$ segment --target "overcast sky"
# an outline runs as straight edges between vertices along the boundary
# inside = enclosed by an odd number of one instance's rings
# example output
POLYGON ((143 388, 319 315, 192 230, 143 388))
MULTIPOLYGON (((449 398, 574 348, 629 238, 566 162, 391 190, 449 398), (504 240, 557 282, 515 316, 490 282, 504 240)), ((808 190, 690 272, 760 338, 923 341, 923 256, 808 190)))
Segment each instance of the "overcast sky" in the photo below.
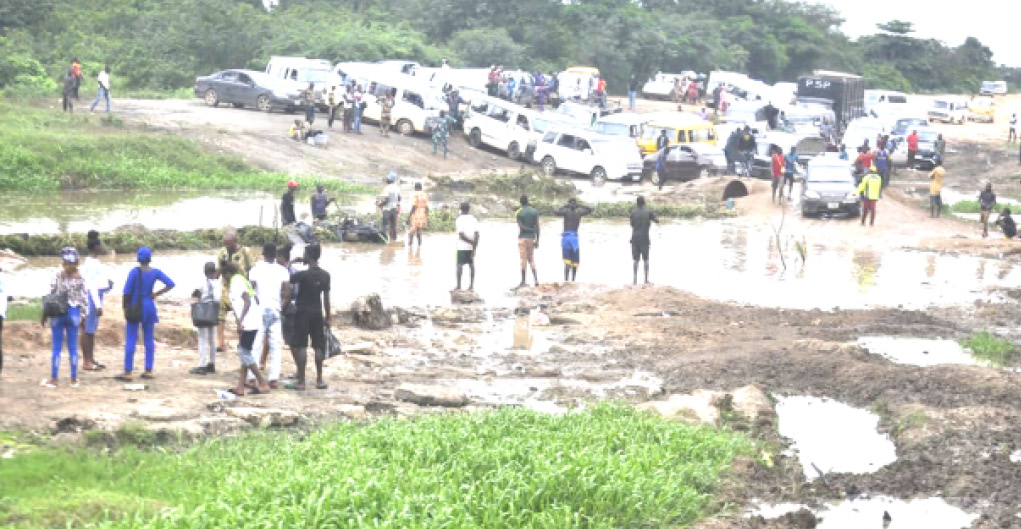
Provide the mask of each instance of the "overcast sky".
POLYGON ((974 36, 992 50, 994 63, 1021 67, 1021 26, 1018 22, 1021 6, 1016 0, 970 0, 963 2, 953 2, 949 0, 807 0, 813 3, 827 4, 837 9, 845 20, 842 30, 853 38, 877 32, 875 24, 895 19, 913 22, 916 31, 913 35, 920 38, 935 38, 953 46, 959 45, 969 36, 974 36))

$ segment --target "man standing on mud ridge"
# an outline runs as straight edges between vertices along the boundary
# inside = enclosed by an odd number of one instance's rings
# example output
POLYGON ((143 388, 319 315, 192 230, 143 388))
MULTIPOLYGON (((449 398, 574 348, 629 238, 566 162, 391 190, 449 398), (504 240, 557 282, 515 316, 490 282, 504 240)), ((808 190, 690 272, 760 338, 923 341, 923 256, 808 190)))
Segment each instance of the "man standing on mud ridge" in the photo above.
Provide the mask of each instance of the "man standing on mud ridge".
MULTIPOLYGON (((217 258, 218 267, 222 272, 226 264, 231 263, 246 280, 251 269, 256 261, 247 249, 238 242, 237 233, 233 229, 225 231, 223 238, 223 247, 219 252, 217 258)), ((226 317, 233 309, 230 298, 230 285, 228 280, 223 280, 221 288, 220 324, 218 328, 218 347, 217 352, 222 352, 226 350, 225 326, 226 317)))
POLYGON ((538 286, 537 272, 534 257, 534 250, 538 248, 540 235, 539 216, 537 210, 529 205, 528 196, 521 196, 520 201, 521 208, 516 212, 515 216, 519 229, 518 245, 521 263, 521 281, 518 288, 526 286, 526 275, 527 267, 531 266, 535 286, 538 286))
POLYGON ((938 218, 941 216, 942 204, 941 193, 945 171, 942 165, 942 158, 936 157, 935 166, 929 175, 930 181, 930 214, 931 218, 938 218))
MULTIPOLYGON (((327 208, 330 203, 335 203, 337 199, 331 199, 326 195, 324 185, 320 182, 316 187, 317 190, 310 200, 310 207, 313 217, 317 221, 322 221, 327 219, 327 208)), ((292 205, 292 213, 293 211, 293 203, 292 205)))
POLYGON ((330 302, 331 275, 320 267, 318 263, 321 256, 321 248, 318 243, 305 246, 304 261, 308 268, 293 275, 291 281, 296 289, 296 308, 291 346, 297 369, 297 380, 287 388, 302 391, 306 389, 305 377, 307 361, 307 348, 310 341, 315 354, 316 382, 316 389, 329 389, 323 379, 323 365, 326 355, 326 330, 329 326, 331 309, 330 302))
POLYGON ((575 281, 578 267, 580 266, 580 245, 578 235, 581 218, 592 213, 594 208, 586 206, 579 206, 575 198, 571 198, 566 205, 553 213, 564 218, 562 237, 562 254, 565 265, 564 270, 564 281, 575 281))
POLYGON ((857 193, 863 196, 863 202, 861 218, 861 226, 865 225, 866 218, 871 212, 870 226, 874 225, 876 210, 876 206, 881 197, 882 187, 882 178, 876 171, 876 167, 871 167, 870 171, 863 177, 857 189, 857 193))
POLYGON ((629 216, 632 229, 631 245, 634 263, 633 268, 634 285, 638 285, 638 269, 640 260, 644 261, 644 270, 645 284, 649 284, 649 256, 651 241, 649 232, 652 222, 659 222, 655 213, 647 209, 644 197, 639 196, 636 201, 636 207, 632 209, 629 216))
POLYGON ((296 222, 296 218, 294 206, 294 194, 299 185, 295 180, 292 179, 287 182, 287 189, 284 195, 282 196, 280 209, 281 213, 281 225, 284 226, 292 225, 296 222))
POLYGON ((455 229, 458 238, 456 247, 457 251, 456 278, 457 276, 456 290, 461 290, 463 266, 468 265, 470 272, 470 282, 468 290, 472 292, 474 288, 475 268, 474 259, 479 239, 478 220, 468 212, 470 208, 469 203, 465 202, 460 205, 460 214, 455 223, 455 229))
POLYGON ((982 238, 988 237, 988 224, 990 215, 996 204, 996 196, 993 191, 991 183, 987 183, 984 189, 980 194, 978 198, 980 209, 980 220, 982 224, 982 238))

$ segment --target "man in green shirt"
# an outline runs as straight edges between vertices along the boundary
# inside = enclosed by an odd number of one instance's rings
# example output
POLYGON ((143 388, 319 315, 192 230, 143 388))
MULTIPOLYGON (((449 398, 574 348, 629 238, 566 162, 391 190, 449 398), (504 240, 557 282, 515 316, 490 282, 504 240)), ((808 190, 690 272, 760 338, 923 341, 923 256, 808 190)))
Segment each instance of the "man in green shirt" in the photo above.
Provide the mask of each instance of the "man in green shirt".
POLYGON ((534 250, 538 248, 540 232, 538 211, 529 205, 527 196, 521 196, 520 201, 521 207, 516 213, 516 219, 519 229, 518 245, 521 263, 521 282, 518 288, 526 286, 526 276, 527 266, 531 266, 534 282, 538 287, 538 280, 534 257, 534 250))

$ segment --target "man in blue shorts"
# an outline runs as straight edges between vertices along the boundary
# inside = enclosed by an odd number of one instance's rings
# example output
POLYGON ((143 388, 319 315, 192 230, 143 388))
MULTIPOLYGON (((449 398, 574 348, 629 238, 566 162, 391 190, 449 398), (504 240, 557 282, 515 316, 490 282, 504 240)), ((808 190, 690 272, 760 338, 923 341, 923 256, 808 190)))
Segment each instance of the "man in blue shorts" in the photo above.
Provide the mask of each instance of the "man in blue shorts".
POLYGON ((565 265, 564 272, 564 281, 575 281, 578 268, 580 264, 580 247, 578 234, 581 218, 592 213, 593 209, 586 206, 579 206, 576 199, 571 198, 567 205, 553 212, 558 216, 563 217, 564 223, 562 238, 562 254, 565 265))

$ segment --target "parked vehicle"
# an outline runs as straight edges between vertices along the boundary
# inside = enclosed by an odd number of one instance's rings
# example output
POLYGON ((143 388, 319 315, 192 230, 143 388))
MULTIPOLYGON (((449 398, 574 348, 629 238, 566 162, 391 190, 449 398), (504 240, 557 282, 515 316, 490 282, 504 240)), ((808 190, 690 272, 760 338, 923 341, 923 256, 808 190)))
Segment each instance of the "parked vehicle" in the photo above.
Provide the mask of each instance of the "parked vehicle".
POLYGON ((619 113, 623 110, 619 105, 602 109, 595 105, 590 105, 585 103, 568 101, 559 105, 555 112, 561 120, 573 122, 579 127, 584 128, 590 128, 600 119, 605 116, 619 113))
POLYGON ((928 112, 928 117, 930 121, 940 121, 946 123, 956 123, 963 124, 969 117, 968 102, 964 97, 944 97, 942 98, 937 98, 928 112))
POLYGON ((407 60, 382 60, 371 63, 391 73, 398 73, 408 75, 414 75, 416 70, 422 66, 418 62, 407 60))
POLYGON ((823 137, 831 134, 835 127, 835 115, 830 108, 819 105, 801 105, 782 108, 782 127, 786 130, 795 134, 802 138, 823 137))
POLYGON ((674 87, 677 80, 696 78, 695 72, 689 71, 675 74, 658 72, 647 81, 642 87, 641 92, 644 97, 652 99, 671 99, 673 95, 674 87))
MULTIPOLYGON (((935 166, 935 162, 937 155, 935 148, 935 143, 939 133, 935 128, 927 126, 917 128, 919 139, 919 148, 916 154, 914 168, 926 170, 930 170, 935 166)), ((907 167, 907 146, 906 141, 899 140, 895 142, 895 148, 890 154, 890 160, 893 165, 897 167, 907 167)))
POLYGON ((1000 81, 986 81, 982 82, 979 93, 982 95, 1005 95, 1008 91, 1007 82, 1002 80, 1000 81))
POLYGON ((474 147, 479 148, 484 144, 505 152, 511 159, 518 160, 525 154, 532 130, 533 122, 538 113, 501 99, 486 96, 473 99, 465 116, 463 128, 467 136, 468 143, 474 147))
POLYGON ((778 82, 773 85, 770 91, 770 96, 768 99, 778 106, 794 105, 797 95, 797 83, 783 82, 778 82))
POLYGON ((589 176, 597 185, 607 180, 624 180, 639 181, 642 176, 642 159, 628 140, 584 130, 574 129, 559 130, 554 129, 547 132, 537 147, 534 156, 539 162, 545 174, 552 176, 558 171, 589 176))
POLYGON ((326 107, 326 94, 331 87, 342 85, 342 78, 334 73, 331 63, 327 60, 309 59, 301 57, 272 56, 264 72, 269 76, 299 83, 304 89, 312 82, 316 94, 317 106, 326 107))
POLYGON ((575 127, 572 123, 556 119, 555 113, 538 113, 532 120, 532 125, 531 130, 528 135, 528 142, 525 153, 525 158, 533 163, 537 162, 535 155, 538 145, 549 131, 560 129, 571 129, 575 127))
POLYGON ((722 149, 708 144, 683 144, 665 148, 666 153, 658 152, 644 156, 642 173, 643 179, 647 179, 655 185, 660 185, 660 172, 656 170, 660 156, 664 156, 663 161, 666 180, 686 181, 701 178, 706 178, 712 175, 723 175, 727 169, 727 163, 725 154, 722 149))
POLYGON ((715 145, 717 141, 716 128, 712 122, 703 120, 699 116, 692 114, 677 113, 673 117, 665 119, 655 119, 645 124, 642 129, 642 133, 638 141, 639 149, 642 155, 652 154, 657 151, 656 145, 662 131, 667 131, 670 146, 682 143, 704 143, 715 145))
POLYGON ((861 202, 852 168, 848 161, 835 157, 825 156, 816 159, 809 163, 801 183, 801 209, 803 217, 825 214, 845 213, 857 218, 861 213, 861 202))
MULTIPOLYGON (((751 164, 749 176, 753 178, 768 179, 772 179, 772 153, 773 149, 779 149, 785 154, 790 152, 790 147, 794 147, 798 144, 799 139, 796 135, 788 133, 772 131, 764 134, 761 138, 757 138, 756 149, 751 164)), ((795 173, 798 173, 799 169, 795 168, 795 173)))
POLYGON ((224 70, 211 75, 196 78, 194 85, 194 95, 203 99, 207 105, 214 107, 222 103, 232 104, 236 108, 251 106, 266 113, 276 109, 292 110, 301 105, 300 95, 301 85, 274 78, 262 72, 250 70, 224 70))
POLYGON ((842 137, 841 142, 847 149, 850 155, 855 155, 856 149, 868 141, 870 148, 875 147, 877 137, 888 132, 882 121, 876 118, 868 117, 853 120, 847 127, 842 137))
POLYGON ((652 121, 662 119, 669 119, 673 116, 679 114, 676 112, 652 112, 648 113, 617 113, 599 118, 591 129, 601 134, 633 138, 636 142, 641 136, 644 125, 652 121))
POLYGON ((442 100, 439 92, 420 80, 404 74, 394 74, 378 68, 364 72, 365 94, 362 100, 365 106, 363 110, 363 120, 378 123, 381 116, 380 98, 389 92, 394 91, 395 104, 391 112, 391 122, 397 132, 403 135, 410 135, 414 133, 428 133, 431 129, 430 124, 432 119, 438 117, 439 111, 447 108, 446 103, 442 100))
POLYGON ((827 102, 834 111, 838 130, 842 130, 853 120, 865 115, 864 79, 859 76, 843 73, 818 70, 810 76, 799 77, 797 100, 801 102, 827 102))
POLYGON ((994 123, 995 117, 996 105, 994 99, 990 96, 974 97, 968 104, 969 112, 968 120, 979 122, 994 123))
POLYGON ((561 101, 589 101, 594 99, 596 89, 600 73, 599 68, 579 66, 569 68, 558 74, 558 93, 561 101))

